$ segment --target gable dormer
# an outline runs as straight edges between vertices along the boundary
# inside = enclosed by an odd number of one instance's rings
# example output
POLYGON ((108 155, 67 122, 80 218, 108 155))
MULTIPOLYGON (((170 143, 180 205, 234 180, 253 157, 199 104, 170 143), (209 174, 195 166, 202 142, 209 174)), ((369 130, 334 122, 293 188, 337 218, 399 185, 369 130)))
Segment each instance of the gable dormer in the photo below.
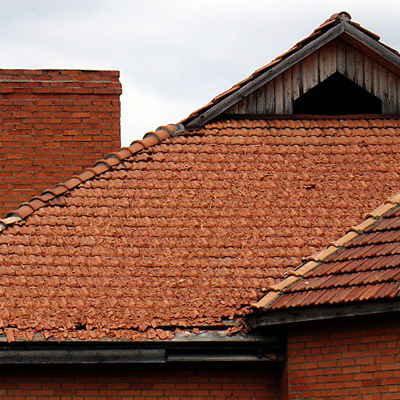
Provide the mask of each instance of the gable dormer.
POLYGON ((343 115, 366 114, 400 114, 400 57, 398 53, 380 42, 378 36, 351 21, 350 14, 343 12, 334 15, 311 34, 288 51, 267 65, 254 72, 250 77, 235 85, 231 89, 215 98, 207 105, 194 113, 183 121, 187 127, 203 125, 216 118, 238 116, 297 115, 343 115))

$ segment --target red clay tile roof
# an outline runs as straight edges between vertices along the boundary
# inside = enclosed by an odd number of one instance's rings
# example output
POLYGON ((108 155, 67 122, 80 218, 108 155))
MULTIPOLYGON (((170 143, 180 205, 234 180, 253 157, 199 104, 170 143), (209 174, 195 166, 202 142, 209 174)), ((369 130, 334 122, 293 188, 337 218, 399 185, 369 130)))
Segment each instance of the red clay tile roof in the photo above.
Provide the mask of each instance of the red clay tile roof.
POLYGON ((352 229, 343 237, 321 252, 309 258, 307 262, 289 273, 287 278, 274 287, 270 288, 269 293, 254 306, 271 310, 318 306, 322 306, 374 300, 390 299, 398 297, 400 288, 400 192, 381 206, 368 215, 365 221, 352 229))
POLYGON ((1 312, 0 329, 12 329, 16 340, 54 337, 58 340, 122 338, 129 339, 170 338, 177 329, 226 326, 226 320, 243 315, 247 307, 261 297, 264 289, 280 281, 286 272, 300 263, 301 257, 319 250, 327 241, 340 237, 344 228, 358 223, 364 210, 380 204, 387 195, 400 190, 400 120, 395 118, 331 119, 309 119, 231 120, 215 122, 195 131, 183 132, 174 139, 175 125, 148 135, 143 141, 109 156, 94 167, 21 207, 9 219, 3 220, 3 230, 0 234, 0 306, 1 312))

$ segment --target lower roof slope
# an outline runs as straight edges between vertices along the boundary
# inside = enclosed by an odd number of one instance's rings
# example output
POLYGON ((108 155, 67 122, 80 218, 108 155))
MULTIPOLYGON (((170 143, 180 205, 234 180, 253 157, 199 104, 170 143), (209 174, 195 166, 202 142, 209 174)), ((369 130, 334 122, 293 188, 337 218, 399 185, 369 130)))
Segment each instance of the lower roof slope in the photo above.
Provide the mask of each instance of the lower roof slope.
POLYGON ((1 315, 0 326, 16 338, 97 339, 109 338, 144 339, 172 337, 176 328, 188 327, 221 326, 225 320, 244 314, 246 308, 259 299, 268 287, 281 279, 289 268, 300 263, 301 257, 311 254, 342 234, 345 229, 359 222, 363 211, 374 208, 390 194, 399 191, 400 173, 400 121, 396 119, 321 119, 228 120, 216 122, 138 151, 70 189, 60 191, 57 198, 45 203, 21 221, 9 226, 0 233, 0 303, 1 315))
POLYGON ((320 253, 321 260, 312 260, 296 269, 284 280, 279 285, 279 292, 270 292, 259 302, 258 306, 271 310, 343 304, 373 300, 384 300, 398 298, 400 286, 400 192, 371 214, 367 214, 368 218, 329 248, 320 253))

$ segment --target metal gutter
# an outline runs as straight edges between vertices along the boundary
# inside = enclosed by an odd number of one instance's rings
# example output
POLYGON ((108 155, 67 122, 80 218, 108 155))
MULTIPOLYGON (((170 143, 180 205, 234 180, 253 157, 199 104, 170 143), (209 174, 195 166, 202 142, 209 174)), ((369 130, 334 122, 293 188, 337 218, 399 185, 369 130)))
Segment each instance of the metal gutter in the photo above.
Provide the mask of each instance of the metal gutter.
POLYGON ((220 336, 216 333, 211 333, 195 340, 183 337, 173 340, 138 342, 57 342, 51 341, 43 342, 14 342, 0 344, 0 365, 17 364, 39 365, 50 364, 161 364, 179 362, 275 362, 283 360, 284 348, 284 343, 282 339, 272 335, 251 335, 238 334, 237 338, 220 336))
POLYGON ((0 349, 0 364, 109 364, 132 363, 165 363, 166 357, 166 353, 165 349, 97 349, 90 350, 66 349, 51 349, 47 350, 43 349, 36 350, 32 349, 0 349))

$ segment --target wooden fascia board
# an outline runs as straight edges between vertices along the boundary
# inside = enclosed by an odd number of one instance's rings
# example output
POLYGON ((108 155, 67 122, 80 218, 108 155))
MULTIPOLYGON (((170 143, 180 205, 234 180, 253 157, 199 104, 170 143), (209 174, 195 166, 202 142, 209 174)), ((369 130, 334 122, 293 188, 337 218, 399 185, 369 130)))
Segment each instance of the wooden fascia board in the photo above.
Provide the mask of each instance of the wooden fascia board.
POLYGON ((391 313, 400 311, 400 300, 360 303, 349 305, 328 306, 318 307, 293 309, 259 312, 248 316, 246 319, 248 323, 253 329, 270 326, 280 326, 289 324, 328 320, 344 318, 349 318, 391 313))
POLYGON ((379 42, 375 40, 349 23, 345 21, 344 25, 344 29, 345 27, 343 38, 347 41, 352 45, 356 47, 361 51, 374 58, 374 55, 378 62, 383 61, 383 65, 387 68, 393 71, 394 73, 399 74, 400 70, 400 57, 379 42))
POLYGON ((322 35, 276 65, 258 77, 254 79, 235 92, 233 94, 222 100, 185 124, 185 127, 193 127, 202 126, 248 95, 256 90, 286 70, 305 58, 312 53, 339 36, 345 31, 345 22, 342 22, 323 34, 322 35))

